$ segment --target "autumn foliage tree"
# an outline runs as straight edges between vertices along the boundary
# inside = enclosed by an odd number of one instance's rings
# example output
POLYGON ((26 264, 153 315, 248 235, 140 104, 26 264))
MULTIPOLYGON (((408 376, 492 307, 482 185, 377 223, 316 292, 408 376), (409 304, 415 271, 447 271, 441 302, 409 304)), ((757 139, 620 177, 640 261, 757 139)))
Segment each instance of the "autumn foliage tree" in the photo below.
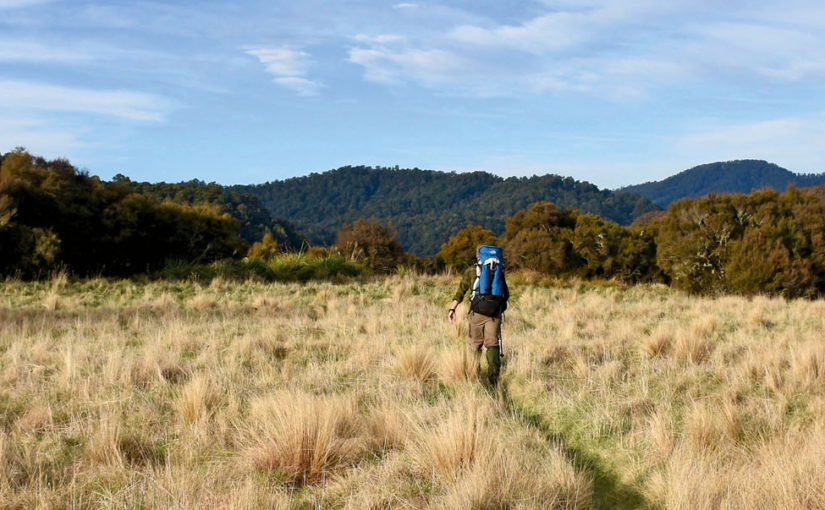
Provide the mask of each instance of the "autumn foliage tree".
POLYGON ((825 289, 825 202, 821 197, 791 187, 785 194, 769 190, 748 194, 713 195, 700 199, 686 199, 672 205, 665 216, 656 222, 659 266, 672 278, 674 286, 697 293, 730 292, 747 294, 764 293, 795 297, 820 295, 825 289))
POLYGON ((442 245, 437 257, 438 261, 453 269, 461 270, 474 263, 476 256, 476 250, 478 246, 483 244, 494 245, 500 244, 500 240, 493 232, 478 225, 469 225, 458 232, 442 245))
POLYGON ((407 257, 397 240, 397 234, 391 226, 383 225, 374 219, 368 221, 362 220, 346 225, 338 232, 333 249, 338 252, 374 270, 385 272, 393 270, 399 265, 407 262, 407 257))
POLYGON ((659 271, 656 262, 656 245, 651 231, 643 228, 627 228, 594 215, 584 214, 577 217, 576 224, 573 235, 573 249, 583 261, 582 276, 590 278, 595 277, 609 279, 613 278, 628 282, 652 281, 658 279, 659 271))
POLYGON ((508 220, 505 235, 505 254, 511 266, 553 275, 573 274, 583 264, 583 260, 575 251, 573 243, 574 231, 578 212, 569 210, 561 211, 551 202, 538 202, 529 206, 526 210, 518 212, 508 220))
POLYGON ((255 259, 259 260, 268 261, 277 256, 279 252, 279 245, 271 233, 266 232, 260 242, 256 242, 251 246, 247 256, 251 259, 255 259))

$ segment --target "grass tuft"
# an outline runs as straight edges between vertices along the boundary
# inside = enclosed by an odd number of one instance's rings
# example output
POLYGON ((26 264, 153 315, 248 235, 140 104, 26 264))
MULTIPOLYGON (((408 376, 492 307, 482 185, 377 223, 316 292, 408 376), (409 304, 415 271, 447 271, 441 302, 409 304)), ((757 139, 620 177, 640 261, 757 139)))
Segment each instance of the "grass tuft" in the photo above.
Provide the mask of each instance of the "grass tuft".
POLYGON ((257 469, 277 472, 296 485, 303 485, 320 482, 333 473, 336 468, 353 462, 364 450, 364 440, 358 436, 359 421, 352 402, 345 398, 326 398, 291 392, 279 392, 274 395, 255 399, 250 406, 251 427, 246 433, 250 445, 247 451, 248 458, 257 469))

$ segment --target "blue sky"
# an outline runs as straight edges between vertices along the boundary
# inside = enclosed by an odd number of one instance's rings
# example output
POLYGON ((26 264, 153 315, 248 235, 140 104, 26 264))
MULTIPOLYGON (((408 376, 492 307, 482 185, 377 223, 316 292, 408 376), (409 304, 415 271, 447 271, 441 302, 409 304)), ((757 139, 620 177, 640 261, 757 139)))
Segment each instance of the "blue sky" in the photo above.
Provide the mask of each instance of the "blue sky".
POLYGON ((812 1, 742 1, 564 0, 326 1, 316 0, 211 2, 0 0, 0 153, 19 146, 46 157, 63 157, 107 179, 120 172, 136 180, 177 181, 195 178, 223 183, 256 183, 358 164, 414 167, 450 171, 484 170, 504 176, 557 173, 612 188, 662 178, 701 163, 742 158, 766 159, 797 172, 825 172, 825 3, 812 1))

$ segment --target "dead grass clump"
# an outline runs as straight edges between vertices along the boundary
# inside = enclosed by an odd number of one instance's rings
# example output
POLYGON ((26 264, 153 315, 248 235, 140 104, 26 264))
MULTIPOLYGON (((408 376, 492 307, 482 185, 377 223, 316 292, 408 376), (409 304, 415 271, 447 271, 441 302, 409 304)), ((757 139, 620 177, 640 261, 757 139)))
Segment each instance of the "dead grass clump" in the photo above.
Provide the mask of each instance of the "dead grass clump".
POLYGON ((371 410, 367 420, 368 438, 368 446, 371 451, 381 452, 393 449, 401 448, 407 442, 409 435, 409 424, 407 419, 401 409, 394 405, 389 404, 385 404, 371 410))
MULTIPOLYGON (((344 503, 339 507, 348 510, 356 510, 369 509, 373 510, 403 508, 411 509, 432 507, 428 503, 427 494, 422 491, 422 481, 412 472, 410 463, 402 451, 391 451, 382 457, 380 462, 363 463, 355 469, 350 469, 331 480, 324 489, 330 501, 340 501, 344 503)), ((293 502, 292 508, 298 506, 293 502)))
POLYGON ((673 334, 670 328, 659 327, 653 331, 650 335, 641 340, 640 349, 643 354, 649 357, 655 357, 664 354, 669 348, 673 341, 673 334))
POLYGON ((120 453, 122 459, 133 465, 157 465, 162 463, 166 460, 165 449, 155 444, 139 433, 129 432, 125 432, 121 430, 117 439, 117 449, 120 453))
POLYGON ((738 508, 825 509, 825 477, 821 476, 825 469, 825 436, 820 432, 795 432, 767 443, 757 448, 726 451, 724 454, 707 450, 698 451, 685 445, 677 449, 671 457, 664 471, 650 485, 652 494, 666 508, 738 508))
POLYGON ((644 441, 649 445, 649 449, 652 454, 651 463, 657 463, 665 461, 672 454, 675 444, 675 440, 673 431, 674 427, 672 419, 668 413, 660 410, 649 417, 647 423, 648 425, 644 435, 644 441))
POLYGON ((496 434, 488 424, 492 411, 489 403, 481 401, 476 397, 470 396, 453 405, 453 409, 445 419, 435 424, 413 424, 414 434, 408 449, 414 464, 422 475, 432 478, 441 483, 452 483, 465 471, 469 470, 475 459, 492 459, 495 453, 496 434))
POLYGON ((203 293, 199 293, 194 296, 188 300, 187 304, 189 308, 197 310, 202 310, 215 309, 218 305, 218 301, 212 296, 203 293))
POLYGON ((279 334, 275 339, 270 336, 258 335, 253 335, 244 337, 234 344, 235 349, 244 359, 249 360, 257 353, 261 353, 273 360, 284 360, 288 354, 288 350, 279 334))
POLYGON ((88 454, 91 460, 97 463, 112 466, 123 467, 124 461, 119 445, 121 434, 121 421, 119 416, 114 413, 107 413, 102 415, 99 421, 97 429, 89 442, 88 454))
POLYGON ((449 488, 439 507, 454 509, 461 508, 484 509, 504 508, 519 509, 564 509, 589 508, 592 498, 592 483, 590 479, 577 473, 564 456, 555 448, 546 448, 539 455, 534 451, 519 448, 511 449, 499 447, 490 458, 478 460, 462 478, 449 488))
POLYGON ((259 480, 249 479, 235 485, 228 494, 225 501, 218 507, 230 510, 257 510, 261 509, 282 510, 292 510, 296 506, 289 494, 283 488, 274 483, 263 483, 259 480))
POLYGON ((705 509, 716 508, 726 508, 722 503, 726 493, 730 490, 729 483, 721 473, 726 472, 731 475, 719 458, 709 451, 698 451, 692 448, 679 446, 670 457, 663 473, 653 479, 648 486, 652 496, 662 508, 678 509, 699 508, 705 509))
POLYGON ((416 379, 423 382, 427 382, 433 380, 436 375, 436 359, 431 349, 421 346, 416 346, 401 353, 397 356, 395 361, 397 369, 403 376, 416 379))
POLYGON ((739 482, 741 486, 738 494, 742 501, 741 508, 783 508, 825 509, 825 464, 825 433, 808 431, 788 434, 765 445, 755 452, 754 459, 744 466, 739 482), (747 468, 758 465, 756 476, 747 468))
POLYGON ((748 318, 751 325, 757 328, 768 329, 773 328, 775 324, 766 313, 763 307, 759 307, 751 311, 748 318))
POLYGON ((462 348, 452 349, 445 353, 441 356, 440 373, 440 377, 447 382, 454 382, 474 380, 478 379, 480 370, 479 363, 479 354, 471 350, 470 346, 466 346, 462 348))
POLYGON ((547 348, 541 358, 541 363, 548 366, 553 365, 561 364, 568 360, 570 355, 570 347, 562 344, 557 344, 547 348))
POLYGON ((624 368, 622 362, 615 360, 611 360, 597 367, 596 376, 604 387, 608 387, 622 379, 624 372, 624 368))
POLYGON ((791 355, 790 372, 791 380, 795 387, 802 389, 814 386, 819 386, 825 383, 825 343, 810 341, 798 347, 791 355))
POLYGON ((188 373, 184 367, 181 359, 175 352, 149 346, 145 351, 144 355, 141 359, 134 361, 131 371, 131 378, 133 383, 140 387, 147 387, 156 382, 160 382, 179 383, 185 381, 188 377, 188 373))
POLYGON ((232 281, 228 279, 221 275, 218 275, 211 279, 209 286, 209 289, 215 291, 222 291, 228 289, 232 285, 232 281))
MULTIPOLYGON (((709 340, 713 335, 719 331, 721 325, 717 316, 712 314, 707 314, 698 318, 691 323, 691 332, 696 336, 701 337, 709 340)), ((724 307, 720 302, 720 306, 724 307)))
POLYGON ((43 299, 43 305, 46 310, 52 312, 63 308, 66 303, 60 293, 65 289, 68 282, 68 274, 64 271, 57 271, 59 272, 52 273, 48 290, 43 299))
POLYGON ((414 470, 421 476, 430 478, 436 487, 441 489, 441 498, 435 502, 434 508, 567 508, 588 507, 592 493, 592 484, 589 478, 578 473, 557 448, 548 444, 531 431, 509 421, 498 421, 492 402, 473 394, 465 394, 450 402, 447 417, 433 423, 412 423, 413 434, 407 446, 414 470))
POLYGON ((673 351, 673 353, 680 362, 698 364, 706 360, 711 352, 711 343, 707 337, 695 331, 683 331, 678 332, 673 351))
POLYGON ((155 311, 165 313, 171 312, 177 310, 178 304, 174 297, 169 292, 163 292, 149 302, 149 308, 155 311))
POLYGON ((35 432, 41 432, 49 428, 53 425, 53 419, 51 407, 46 405, 37 404, 32 407, 16 421, 16 426, 20 431, 35 432))
POLYGON ((11 496, 12 491, 25 483, 26 477, 23 462, 21 449, 19 443, 12 441, 7 433, 0 429, 0 502, 11 496))
POLYGON ((59 310, 64 307, 64 302, 62 298, 59 293, 50 291, 44 298, 43 305, 46 310, 50 312, 54 312, 59 310))
POLYGON ((318 482, 327 477, 329 472, 339 466, 354 461, 364 450, 364 441, 359 435, 361 425, 352 400, 344 397, 318 397, 313 395, 290 392, 280 392, 272 396, 260 398, 252 402, 250 410, 250 428, 246 432, 250 445, 247 451, 248 458, 257 469, 277 471, 294 484, 302 485, 318 482))
POLYGON ((764 367, 763 378, 764 384, 776 394, 782 394, 784 385, 784 378, 780 367, 776 365, 769 365, 764 367))
POLYGON ((706 449, 713 450, 719 448, 729 441, 737 439, 738 433, 737 421, 730 406, 726 404, 719 405, 695 404, 686 419, 685 428, 685 435, 690 445, 699 450, 706 449))
POLYGON ((267 295, 258 295, 252 302, 252 306, 255 310, 259 311, 274 312, 279 310, 280 308, 278 301, 267 295))
POLYGON ((198 376, 187 383, 179 395, 176 406, 179 419, 185 424, 189 424, 208 419, 211 415, 218 396, 214 387, 208 377, 202 376, 198 376))

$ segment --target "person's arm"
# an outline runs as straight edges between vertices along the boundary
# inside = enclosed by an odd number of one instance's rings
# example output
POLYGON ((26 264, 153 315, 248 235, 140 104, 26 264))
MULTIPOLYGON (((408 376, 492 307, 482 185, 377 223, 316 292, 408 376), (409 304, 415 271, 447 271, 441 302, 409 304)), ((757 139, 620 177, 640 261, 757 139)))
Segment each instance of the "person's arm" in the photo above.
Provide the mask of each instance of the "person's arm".
POLYGON ((455 323, 455 312, 457 307, 460 301, 454 300, 450 303, 450 307, 448 313, 448 318, 451 323, 455 323))
POLYGON ((455 311, 459 303, 460 303, 472 284, 472 277, 471 272, 468 270, 463 274, 457 291, 449 307, 448 318, 451 323, 455 323, 455 311))

